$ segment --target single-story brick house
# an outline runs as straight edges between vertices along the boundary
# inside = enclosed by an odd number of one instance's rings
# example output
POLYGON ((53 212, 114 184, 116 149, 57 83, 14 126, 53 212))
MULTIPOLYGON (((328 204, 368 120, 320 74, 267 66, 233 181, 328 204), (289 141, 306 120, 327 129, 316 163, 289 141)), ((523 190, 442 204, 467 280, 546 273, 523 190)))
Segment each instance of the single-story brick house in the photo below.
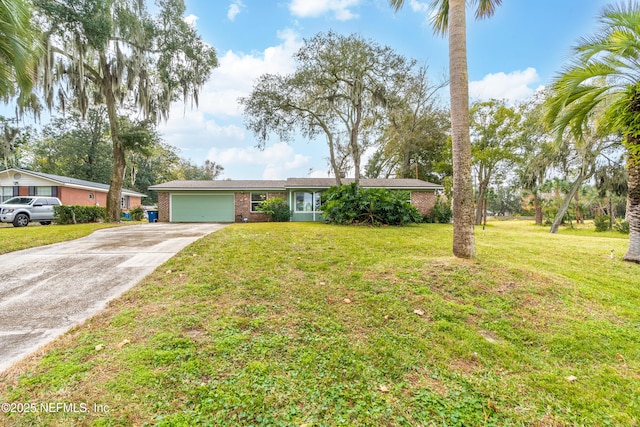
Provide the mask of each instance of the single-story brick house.
MULTIPOLYGON (((229 180, 197 181, 173 181, 148 187, 151 190, 158 191, 158 221, 163 222, 257 222, 269 220, 267 215, 256 210, 262 200, 283 196, 291 208, 291 221, 322 221, 322 212, 320 204, 320 194, 335 184, 335 178, 290 178, 286 180, 229 180)), ((443 186, 416 179, 360 179, 360 186, 370 188, 383 188, 408 191, 411 196, 411 202, 424 215, 434 207, 437 192, 443 190, 443 186)), ((344 184, 352 183, 353 179, 342 179, 344 184)))
MULTIPOLYGON (((105 206, 109 185, 55 175, 31 171, 18 168, 10 168, 0 171, 0 203, 16 196, 47 196, 58 197, 64 205, 105 206)), ((130 190, 122 189, 121 208, 133 208, 142 204, 141 199, 147 195, 130 190)))

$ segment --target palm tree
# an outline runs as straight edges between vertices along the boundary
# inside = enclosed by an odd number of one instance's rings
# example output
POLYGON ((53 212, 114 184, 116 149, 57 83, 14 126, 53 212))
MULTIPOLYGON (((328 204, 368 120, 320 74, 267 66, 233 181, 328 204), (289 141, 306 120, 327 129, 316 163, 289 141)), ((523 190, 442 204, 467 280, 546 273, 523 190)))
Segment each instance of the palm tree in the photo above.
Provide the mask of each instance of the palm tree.
MULTIPOLYGON (((437 11, 432 20, 435 32, 442 35, 449 33, 449 51, 451 118, 453 164, 453 215, 454 227, 453 252, 455 256, 463 258, 471 258, 475 255, 474 230, 474 206, 471 169, 471 146, 469 128, 470 124, 469 109, 469 89, 466 44, 466 13, 465 6, 466 0, 432 0, 432 8, 437 11)), ((501 4, 502 0, 473 0, 468 2, 477 5, 476 18, 492 16, 497 6, 501 4)), ((397 10, 404 6, 405 0, 389 0, 390 5, 397 10)))
POLYGON ((36 45, 37 36, 30 23, 31 9, 25 0, 7 0, 0 3, 0 98, 6 102, 12 96, 16 94, 15 87, 16 83, 24 97, 30 93, 35 77, 35 58, 34 49, 36 45))
POLYGON ((628 197, 628 218, 630 225, 630 240, 628 252, 624 256, 624 260, 640 263, 640 5, 634 2, 624 4, 607 6, 598 18, 603 28, 593 36, 582 38, 574 49, 575 58, 556 79, 552 88, 554 94, 550 102, 547 118, 560 138, 567 129, 580 139, 590 123, 597 125, 596 131, 601 135, 616 133, 622 135, 624 144, 627 149, 628 197))

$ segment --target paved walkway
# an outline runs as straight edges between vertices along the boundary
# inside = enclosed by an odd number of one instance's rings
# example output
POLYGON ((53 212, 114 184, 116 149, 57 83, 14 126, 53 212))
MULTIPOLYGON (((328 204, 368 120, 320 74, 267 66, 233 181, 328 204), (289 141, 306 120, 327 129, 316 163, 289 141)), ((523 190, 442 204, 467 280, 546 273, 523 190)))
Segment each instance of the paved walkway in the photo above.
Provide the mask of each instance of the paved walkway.
POLYGON ((89 236, 66 242, 0 255, 0 372, 49 341, 90 317, 105 307, 106 303, 134 285, 189 244, 200 238, 225 226, 224 224, 185 224, 151 223, 98 230, 89 236))

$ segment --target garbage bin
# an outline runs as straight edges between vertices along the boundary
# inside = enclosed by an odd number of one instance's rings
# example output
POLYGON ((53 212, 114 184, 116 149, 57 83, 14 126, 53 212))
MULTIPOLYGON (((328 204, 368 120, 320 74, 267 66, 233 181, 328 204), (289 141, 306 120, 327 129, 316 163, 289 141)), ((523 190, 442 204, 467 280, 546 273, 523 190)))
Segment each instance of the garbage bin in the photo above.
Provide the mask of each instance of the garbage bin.
POLYGON ((150 223, 159 221, 158 220, 158 211, 156 210, 147 210, 148 220, 150 223))
POLYGON ((131 216, 129 212, 121 212, 121 216, 123 220, 128 221, 132 220, 131 219, 131 216))

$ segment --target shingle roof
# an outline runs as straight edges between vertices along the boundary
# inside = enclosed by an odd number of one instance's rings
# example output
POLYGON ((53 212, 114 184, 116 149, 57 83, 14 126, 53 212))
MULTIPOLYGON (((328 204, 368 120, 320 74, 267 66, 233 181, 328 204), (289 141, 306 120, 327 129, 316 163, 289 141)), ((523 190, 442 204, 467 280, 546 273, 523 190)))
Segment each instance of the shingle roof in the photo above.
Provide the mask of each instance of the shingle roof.
POLYGON ((155 185, 148 188, 151 190, 269 190, 284 191, 286 181, 278 180, 177 180, 155 185))
MULTIPOLYGON (((76 186, 87 187, 108 191, 110 186, 106 184, 99 183, 83 180, 68 177, 45 173, 32 171, 18 168, 11 168, 8 170, 15 170, 19 172, 29 174, 65 184, 76 186)), ((132 190, 124 189, 123 187, 122 192, 128 195, 142 196, 147 197, 143 194, 132 190)))
MULTIPOLYGON (((361 187, 370 188, 410 189, 443 189, 441 185, 432 183, 417 179, 360 179, 359 183, 361 187)), ((287 181, 287 188, 327 188, 336 185, 336 178, 289 178, 287 181)), ((345 178, 341 180, 342 184, 350 184, 354 182, 354 178, 345 178)))
MULTIPOLYGON (((148 187, 151 190, 161 191, 178 190, 235 190, 239 191, 258 190, 265 190, 284 191, 290 188, 311 189, 328 188, 336 184, 335 178, 289 178, 286 180, 225 180, 193 181, 189 180, 177 181, 173 181, 148 187)), ((444 189, 441 185, 428 182, 416 179, 361 179, 359 184, 363 187, 399 189, 427 190, 444 189)), ((341 183, 346 184, 354 182, 354 179, 343 179, 341 183)))

